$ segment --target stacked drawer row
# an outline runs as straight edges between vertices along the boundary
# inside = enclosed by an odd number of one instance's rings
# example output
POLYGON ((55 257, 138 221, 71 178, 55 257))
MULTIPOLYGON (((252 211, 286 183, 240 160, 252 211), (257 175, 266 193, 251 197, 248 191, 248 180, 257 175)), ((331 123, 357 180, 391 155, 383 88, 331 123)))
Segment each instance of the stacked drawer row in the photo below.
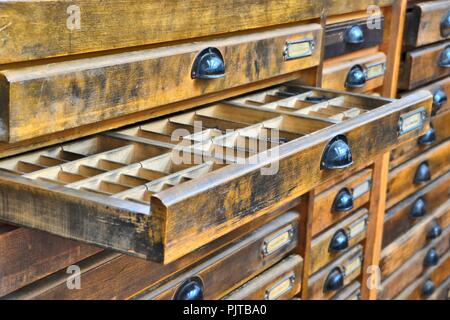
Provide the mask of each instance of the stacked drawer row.
POLYGON ((416 90, 426 89, 432 92, 434 97, 431 126, 426 135, 399 146, 391 152, 390 170, 387 192, 387 210, 385 216, 382 257, 380 265, 382 277, 382 289, 379 295, 379 299, 447 299, 450 286, 450 229, 449 225, 450 211, 450 133, 448 127, 450 112, 447 96, 450 92, 447 88, 449 67, 446 63, 448 30, 450 18, 450 1, 416 1, 408 6, 403 47, 404 49, 399 86, 399 94, 404 96, 416 90))

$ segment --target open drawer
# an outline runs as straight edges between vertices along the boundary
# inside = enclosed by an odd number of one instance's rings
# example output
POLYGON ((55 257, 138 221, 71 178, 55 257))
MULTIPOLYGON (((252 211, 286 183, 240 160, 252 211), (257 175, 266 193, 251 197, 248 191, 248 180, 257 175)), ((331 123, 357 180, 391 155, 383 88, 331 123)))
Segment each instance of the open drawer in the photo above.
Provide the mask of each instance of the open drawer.
POLYGON ((169 263, 292 200, 325 181, 341 173, 345 168, 369 163, 373 157, 394 147, 400 142, 420 136, 429 129, 429 116, 431 112, 431 93, 421 91, 397 101, 377 97, 343 93, 299 86, 294 82, 261 91, 131 127, 96 135, 89 138, 5 159, 0 161, 0 220, 42 230, 68 238, 80 240, 159 262, 169 263))

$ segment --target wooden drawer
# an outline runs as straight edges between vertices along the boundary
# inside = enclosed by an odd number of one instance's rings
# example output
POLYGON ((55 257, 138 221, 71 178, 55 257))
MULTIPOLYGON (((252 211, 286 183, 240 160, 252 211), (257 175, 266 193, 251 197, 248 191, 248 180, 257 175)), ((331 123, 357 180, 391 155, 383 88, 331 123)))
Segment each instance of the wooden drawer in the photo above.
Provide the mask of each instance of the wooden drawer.
POLYGON ((345 90, 353 92, 368 92, 377 88, 383 85, 386 63, 386 56, 381 52, 355 59, 351 58, 342 62, 333 62, 329 63, 325 62, 322 75, 322 88, 340 90, 345 90))
POLYGON ((0 261, 0 297, 45 277, 52 273, 63 269, 100 251, 101 249, 78 242, 57 237, 44 232, 23 228, 18 228, 6 225, 0 226, 0 261))
POLYGON ((429 300, 450 300, 450 276, 447 280, 442 283, 428 299, 429 300))
POLYGON ((333 300, 361 300, 361 286, 360 282, 356 281, 355 281, 349 285, 336 294, 332 299, 333 300))
POLYGON ((419 223, 402 236, 385 248, 382 252, 380 266, 382 277, 385 278, 403 264, 419 250, 426 246, 432 239, 441 238, 442 234, 438 232, 437 226, 442 230, 446 229, 449 224, 450 226, 450 199, 432 214, 419 223))
POLYGON ((266 214, 343 172, 349 166, 361 167, 379 154, 401 143, 423 134, 429 127, 428 121, 431 110, 431 96, 424 92, 395 101, 375 97, 340 93, 288 84, 269 89, 257 95, 262 100, 254 101, 255 93, 229 102, 221 102, 181 114, 152 121, 126 129, 97 135, 83 140, 64 144, 0 161, 0 196, 9 201, 0 203, 0 220, 46 231, 68 238, 80 240, 158 262, 169 263, 266 214), (353 109, 340 117, 335 113, 334 104, 352 105, 353 109), (323 110, 318 117, 312 114, 313 108, 323 110), (242 104, 251 99, 256 106, 242 104))
POLYGON ((417 157, 403 164, 392 170, 389 174, 389 178, 387 190, 387 208, 391 207, 423 187, 432 180, 436 179, 450 170, 450 141, 447 141, 429 150, 417 157))
POLYGON ((395 298, 398 300, 419 300, 426 299, 433 295, 433 294, 439 286, 445 282, 450 275, 450 252, 448 252, 444 258, 443 256, 442 262, 431 270, 421 278, 415 281, 400 294, 395 298))
POLYGON ((444 42, 421 48, 407 52, 404 60, 401 65, 399 83, 398 88, 404 90, 411 90, 435 80, 442 78, 450 74, 450 66, 446 66, 446 58, 450 53, 449 41, 444 42))
POLYGON ((53 63, 5 70, 0 70, 0 94, 1 98, 0 127, 0 141, 13 143, 119 117, 124 119, 121 125, 134 123, 134 119, 125 116, 151 109, 157 109, 153 116, 174 112, 173 108, 164 105, 220 92, 225 90, 309 68, 319 64, 322 28, 317 23, 274 30, 190 43, 53 63))
POLYGON ((408 47, 417 47, 444 40, 450 36, 450 1, 447 0, 443 1, 436 1, 420 2, 416 3, 409 8, 406 15, 406 21, 404 39, 404 44, 408 47))
POLYGON ((402 265, 397 268, 392 274, 382 280, 381 289, 378 294, 378 299, 383 300, 388 300, 392 299, 430 268, 424 264, 425 258, 436 253, 440 257, 444 257, 450 246, 450 227, 448 227, 443 232, 442 237, 431 241, 427 246, 416 253, 402 265))
POLYGON ((396 205, 386 212, 383 233, 383 247, 385 247, 406 232, 415 225, 420 222, 423 217, 433 212, 450 198, 450 172, 449 172, 408 198, 396 205))
POLYGON ((303 261, 301 257, 297 255, 292 255, 248 282, 225 297, 224 300, 287 300, 292 298, 301 291, 301 277, 303 266, 303 261))
POLYGON ((322 270, 311 277, 310 277, 308 285, 308 298, 314 300, 327 300, 333 297, 340 290, 347 286, 361 274, 361 270, 363 258, 362 246, 358 245, 352 249, 322 270))
POLYGON ((429 149, 449 139, 450 137, 450 126, 447 124, 450 123, 450 110, 435 116, 431 118, 431 126, 427 134, 415 140, 404 143, 394 149, 391 153, 390 167, 394 168, 407 161, 419 155, 429 149))
POLYGON ((370 19, 377 19, 380 23, 381 28, 368 28, 368 18, 352 20, 328 25, 327 24, 325 31, 325 59, 327 59, 366 48, 378 46, 383 42, 384 22, 384 16, 377 16, 370 19))
POLYGON ((299 215, 295 213, 288 213, 261 228, 222 251, 216 255, 179 274, 159 285, 145 290, 133 298, 135 299, 150 300, 215 300, 222 297, 235 288, 241 285, 280 260, 296 247, 298 234, 299 215))
POLYGON ((81 289, 72 290, 67 287, 67 272, 63 270, 14 292, 4 298, 15 300, 56 300, 109 300, 128 299, 136 295, 143 290, 150 287, 155 287, 178 273, 191 267, 233 244, 239 242, 243 237, 268 224, 276 218, 286 213, 289 208, 297 207, 302 198, 298 198, 269 213, 269 214, 253 220, 251 224, 246 224, 187 255, 169 264, 165 265, 119 253, 106 250, 101 253, 77 263, 81 269, 82 275, 81 289), (108 286, 103 285, 108 282, 108 286))
POLYGON ((353 213, 358 209, 365 205, 369 200, 372 181, 372 169, 367 169, 357 173, 346 180, 323 192, 314 197, 311 221, 312 219, 312 236, 316 235, 339 221, 353 213))
POLYGON ((347 249, 354 246, 359 243, 365 238, 368 219, 368 213, 367 209, 362 209, 318 236, 312 240, 311 247, 311 265, 310 272, 315 273, 333 260, 345 253, 347 249))

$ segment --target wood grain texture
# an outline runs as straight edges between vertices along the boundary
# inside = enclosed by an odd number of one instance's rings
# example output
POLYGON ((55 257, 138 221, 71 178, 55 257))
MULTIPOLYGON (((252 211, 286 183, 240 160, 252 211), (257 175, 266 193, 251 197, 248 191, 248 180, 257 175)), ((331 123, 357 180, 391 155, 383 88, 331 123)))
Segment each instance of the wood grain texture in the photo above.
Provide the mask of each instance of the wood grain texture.
POLYGON ((414 180, 415 175, 418 168, 422 163, 427 162, 430 170, 431 177, 430 181, 435 179, 446 173, 450 168, 450 141, 447 141, 429 150, 417 157, 397 167, 389 173, 389 178, 387 196, 387 208, 391 207, 415 192, 416 191, 424 187, 428 182, 420 183, 415 183, 414 180))
POLYGON ((280 217, 261 228, 248 235, 216 254, 199 263, 192 268, 184 271, 165 281, 160 285, 144 290, 133 298, 141 300, 173 300, 178 290, 185 282, 192 278, 196 278, 200 279, 204 287, 203 294, 203 298, 207 300, 216 300, 221 298, 233 290, 281 260, 297 245, 298 229, 298 221, 299 215, 295 212, 291 212, 280 217), (286 243, 268 254, 264 253, 265 244, 278 237, 283 237, 286 233, 290 234, 286 243))
POLYGON ((397 268, 392 274, 382 280, 381 289, 378 294, 378 300, 391 300, 418 278, 422 276, 429 268, 424 266, 424 259, 429 250, 433 248, 437 251, 440 257, 444 256, 449 248, 450 234, 450 228, 443 231, 443 236, 430 242, 428 245, 416 253, 402 265, 397 268))
POLYGON ((402 90, 411 90, 449 75, 450 73, 450 68, 440 67, 439 64, 441 56, 444 50, 450 43, 448 40, 444 42, 435 44, 407 52, 405 58, 401 65, 399 84, 398 87, 402 90))
POLYGON ((446 141, 450 138, 450 126, 447 124, 450 123, 450 109, 445 112, 439 114, 431 118, 431 125, 435 132, 436 138, 435 142, 430 145, 424 145, 414 141, 407 142, 402 144, 390 152, 390 167, 391 169, 395 168, 409 160, 420 156, 420 154, 424 153, 428 150, 446 141))
MULTIPOLYGON (((319 64, 321 43, 321 27, 317 24, 311 24, 211 40, 102 56, 6 70, 2 70, 0 75, 2 103, 2 133, 0 141, 13 143, 69 129, 160 107, 169 104, 210 94, 313 67, 319 64), (214 47, 221 51, 225 64, 225 76, 219 79, 207 80, 195 80, 191 78, 191 69, 198 54, 204 49, 214 47), (287 41, 295 41, 304 39, 314 39, 316 48, 311 56, 285 61, 283 54, 287 41)), ((174 111, 169 108, 165 113, 174 111)))
POLYGON ((301 276, 303 265, 303 261, 301 257, 297 255, 292 255, 248 282, 225 297, 224 300, 286 300, 293 298, 301 289, 301 276))
POLYGON ((364 205, 369 201, 370 193, 370 188, 372 177, 372 172, 369 168, 356 174, 327 190, 315 196, 313 203, 312 216, 312 232, 313 236, 324 230, 353 213, 364 205), (354 199, 354 208, 346 212, 335 212, 332 207, 338 193, 345 188, 351 191, 359 186, 364 186, 368 183, 368 188, 367 192, 363 193, 354 199))
POLYGON ((426 213, 429 214, 433 212, 450 198, 450 173, 447 173, 422 189, 393 207, 386 212, 384 221, 383 242, 383 247, 385 247, 406 232, 415 225, 421 221, 421 219, 415 219, 411 218, 410 213, 415 202, 419 200, 419 199, 425 201, 426 207, 426 213))
POLYGON ((354 281, 354 282, 350 284, 345 288, 340 291, 333 297, 332 296, 332 300, 360 300, 361 298, 361 285, 358 281, 354 281))
POLYGON ((386 57, 384 53, 379 53, 366 56, 356 59, 351 59, 338 63, 333 62, 331 63, 325 62, 323 70, 322 83, 322 88, 330 89, 353 92, 368 92, 377 88, 383 85, 384 78, 384 74, 367 81, 363 87, 359 88, 352 88, 346 87, 346 82, 347 76, 352 67, 359 65, 365 68, 373 64, 382 63, 386 63, 386 57))
POLYGON ((429 297, 428 300, 449 300, 450 294, 450 277, 448 277, 435 291, 432 296, 429 297))
POLYGON ((391 274, 418 251, 427 245, 430 241, 427 237, 427 233, 432 224, 437 223, 444 229, 450 224, 450 201, 447 201, 432 214, 424 219, 418 224, 412 228, 395 241, 385 248, 383 249, 380 264, 381 273, 383 278, 384 278, 391 274))
POLYGON ((0 232, 0 267, 0 296, 3 296, 51 274, 65 268, 101 251, 101 249, 78 242, 73 241, 54 236, 44 232, 23 228, 6 228, 6 225, 0 232))
POLYGON ((445 16, 450 9, 450 1, 446 0, 441 1, 434 1, 414 3, 408 10, 405 32, 404 39, 404 45, 408 48, 412 48, 421 46, 445 40, 449 37, 444 37, 441 33, 441 24, 445 16))

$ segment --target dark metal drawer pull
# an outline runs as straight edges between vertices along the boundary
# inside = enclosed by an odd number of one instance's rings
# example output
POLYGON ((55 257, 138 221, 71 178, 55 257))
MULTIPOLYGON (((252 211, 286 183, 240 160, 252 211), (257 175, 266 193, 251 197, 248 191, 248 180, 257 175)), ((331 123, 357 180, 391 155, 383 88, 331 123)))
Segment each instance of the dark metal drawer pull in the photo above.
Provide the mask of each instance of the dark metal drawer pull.
POLYGON ((174 300, 203 300, 204 296, 204 290, 202 282, 199 278, 191 278, 184 282, 177 291, 174 297, 174 300))
POLYGON ((446 68, 450 68, 450 46, 444 49, 440 56, 439 65, 441 67, 446 68))
POLYGON ((433 127, 431 125, 429 129, 423 136, 419 137, 418 143, 421 145, 429 145, 433 144, 436 140, 436 133, 433 127))
POLYGON ((428 162, 424 161, 426 162, 421 163, 417 169, 414 178, 414 183, 418 184, 421 183, 427 182, 431 180, 431 174, 428 162))
POLYGON ((214 48, 207 48, 200 52, 196 58, 193 65, 191 75, 192 79, 204 79, 204 80, 221 78, 225 76, 225 64, 222 55, 218 49, 214 48))
POLYGON ((344 283, 344 275, 342 271, 337 267, 331 271, 327 277, 327 278, 324 285, 324 292, 334 291, 338 290, 343 287, 344 283))
POLYGON ((424 266, 428 267, 435 266, 438 264, 440 257, 439 259, 439 255, 435 248, 431 248, 427 253, 424 260, 424 266))
POLYGON ((441 89, 437 89, 433 94, 433 102, 432 115, 435 115, 443 105, 443 104, 447 102, 448 98, 446 92, 441 89))
POLYGON ((434 222, 430 228, 427 233, 427 238, 431 240, 440 237, 442 233, 442 229, 440 225, 436 222, 434 222))
POLYGON ((356 65, 351 68, 347 76, 346 83, 346 87, 351 88, 360 88, 364 86, 366 82, 366 73, 362 66, 356 65))
POLYGON ((364 32, 361 26, 357 25, 353 26, 352 26, 346 30, 344 38, 344 41, 349 44, 360 44, 364 42, 364 32))
POLYGON ((426 215, 426 203, 424 199, 422 198, 418 198, 414 203, 412 206, 409 214, 410 218, 415 219, 421 218, 422 217, 426 215))
POLYGON ((353 161, 350 147, 345 136, 340 135, 331 140, 325 149, 322 157, 321 166, 322 169, 341 169, 346 168, 352 165, 353 161))
POLYGON ((440 28, 441 30, 441 36, 445 38, 449 36, 450 34, 450 11, 444 15, 442 19, 440 28))
POLYGON ((346 232, 345 231, 341 229, 336 232, 333 236, 330 242, 329 249, 330 252, 338 252, 348 248, 349 243, 349 238, 346 232))
POLYGON ((427 280, 422 288, 422 294, 424 297, 428 297, 432 295, 435 291, 435 287, 434 283, 430 280, 427 280))
POLYGON ((338 192, 332 206, 332 210, 335 212, 346 212, 352 210, 354 206, 353 197, 352 193, 351 192, 348 188, 344 188, 338 192))

